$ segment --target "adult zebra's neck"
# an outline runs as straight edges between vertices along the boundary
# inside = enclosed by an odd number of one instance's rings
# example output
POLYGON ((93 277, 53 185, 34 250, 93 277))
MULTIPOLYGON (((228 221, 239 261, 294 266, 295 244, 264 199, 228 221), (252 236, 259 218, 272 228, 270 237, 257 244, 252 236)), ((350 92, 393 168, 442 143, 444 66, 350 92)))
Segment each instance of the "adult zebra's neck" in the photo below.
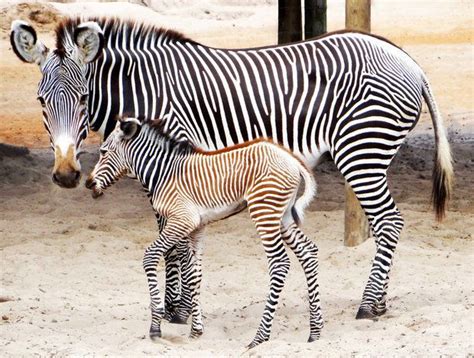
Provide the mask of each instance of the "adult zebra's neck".
POLYGON ((168 182, 170 177, 176 173, 181 171, 181 167, 186 160, 188 158, 196 153, 195 147, 186 142, 178 142, 174 139, 163 132, 162 126, 157 126, 152 122, 143 124, 139 134, 135 139, 128 144, 125 150, 125 160, 129 168, 137 177, 147 191, 151 194, 163 187, 163 184, 168 182))
POLYGON ((170 100, 173 95, 172 86, 176 84, 179 74, 180 60, 171 55, 177 43, 184 44, 194 42, 175 32, 133 22, 114 19, 96 20, 104 32, 105 44, 102 57, 87 66, 87 75, 89 91, 89 121, 92 130, 99 132, 104 139, 114 130, 116 117, 129 114, 135 117, 156 118, 166 118, 172 111, 170 100))

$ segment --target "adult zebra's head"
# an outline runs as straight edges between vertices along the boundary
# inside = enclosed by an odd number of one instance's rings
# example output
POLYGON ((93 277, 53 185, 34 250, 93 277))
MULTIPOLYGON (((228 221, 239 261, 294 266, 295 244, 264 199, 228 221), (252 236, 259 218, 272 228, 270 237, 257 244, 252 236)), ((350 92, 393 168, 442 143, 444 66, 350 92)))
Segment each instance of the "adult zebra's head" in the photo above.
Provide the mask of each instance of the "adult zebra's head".
POLYGON ((100 147, 100 158, 86 181, 86 187, 92 190, 92 197, 96 198, 102 195, 104 190, 113 184, 126 174, 130 172, 130 168, 126 161, 126 157, 125 146, 134 138, 139 134, 141 127, 141 122, 135 118, 120 118, 117 122, 116 128, 100 147))
POLYGON ((42 72, 42 76, 38 88, 38 99, 43 109, 43 121, 50 138, 50 142, 55 154, 55 163, 52 176, 55 183, 62 187, 73 188, 79 184, 81 173, 79 158, 81 144, 88 134, 88 88, 86 74, 86 68, 87 64, 97 59, 102 53, 104 38, 101 28, 94 22, 86 22, 78 25, 73 32, 63 31, 58 31, 57 48, 50 50, 40 41, 38 41, 36 31, 27 22, 17 20, 12 23, 10 41, 15 54, 24 62, 37 64, 42 72))

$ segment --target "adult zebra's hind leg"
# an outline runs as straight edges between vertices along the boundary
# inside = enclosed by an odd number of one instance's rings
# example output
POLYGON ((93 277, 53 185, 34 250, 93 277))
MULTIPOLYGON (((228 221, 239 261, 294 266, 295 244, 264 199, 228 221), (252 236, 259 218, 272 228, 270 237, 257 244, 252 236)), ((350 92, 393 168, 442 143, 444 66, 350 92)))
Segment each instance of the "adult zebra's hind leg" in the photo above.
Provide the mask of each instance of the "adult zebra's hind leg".
POLYGON ((389 275, 392 264, 393 257, 404 223, 403 219, 388 189, 386 175, 370 173, 362 177, 355 175, 348 180, 360 202, 369 220, 376 242, 376 254, 372 266, 368 282, 363 293, 362 301, 356 316, 357 319, 372 319, 386 312, 386 292, 388 287, 389 275))
POLYGON ((282 230, 282 238, 290 249, 294 252, 302 267, 306 277, 307 282, 310 310, 310 334, 308 342, 312 342, 319 338, 323 325, 323 321, 320 304, 319 289, 319 285, 317 279, 319 265, 317 256, 318 252, 318 248, 301 230, 295 223, 291 223, 287 228, 282 230))
POLYGON ((370 101, 361 105, 360 110, 349 120, 342 122, 334 137, 332 156, 336 165, 354 191, 369 221, 376 244, 376 251, 369 277, 356 318, 373 319, 386 312, 386 294, 388 286, 389 275, 395 250, 404 224, 402 217, 390 193, 387 183, 387 170, 407 134, 412 127, 418 116, 421 104, 421 92, 411 108, 404 105, 400 107, 395 103, 388 105, 384 99, 383 103, 378 102, 373 92, 370 101), (401 116, 396 116, 397 111, 401 116))

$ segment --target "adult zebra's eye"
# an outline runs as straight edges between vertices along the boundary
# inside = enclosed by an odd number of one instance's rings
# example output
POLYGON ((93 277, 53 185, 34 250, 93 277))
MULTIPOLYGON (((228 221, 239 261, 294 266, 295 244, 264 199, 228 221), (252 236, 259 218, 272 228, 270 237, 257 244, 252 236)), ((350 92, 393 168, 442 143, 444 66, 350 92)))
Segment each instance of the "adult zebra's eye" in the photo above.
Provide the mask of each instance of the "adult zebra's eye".
POLYGON ((46 106, 46 104, 44 100, 41 96, 38 96, 37 99, 40 103, 43 108, 47 107, 46 106))
POLYGON ((80 104, 82 105, 86 105, 87 103, 88 98, 88 94, 83 94, 82 96, 81 94, 80 100, 80 104))

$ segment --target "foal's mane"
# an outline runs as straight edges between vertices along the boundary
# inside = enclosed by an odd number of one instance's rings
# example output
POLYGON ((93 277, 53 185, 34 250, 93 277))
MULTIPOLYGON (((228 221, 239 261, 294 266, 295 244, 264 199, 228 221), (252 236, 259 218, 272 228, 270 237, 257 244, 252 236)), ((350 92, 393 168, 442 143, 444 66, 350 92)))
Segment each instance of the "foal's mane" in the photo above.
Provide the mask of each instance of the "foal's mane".
POLYGON ((164 37, 170 40, 181 41, 197 43, 181 33, 170 29, 167 29, 138 21, 122 19, 115 17, 89 17, 87 18, 75 17, 65 19, 59 23, 55 30, 56 34, 56 47, 58 53, 65 53, 65 42, 69 39, 73 38, 74 32, 78 25, 84 22, 89 21, 97 22, 103 31, 107 44, 107 40, 110 36, 114 37, 120 35, 133 36, 136 38, 143 37, 150 34, 154 34, 155 38, 164 37), (126 27, 128 31, 123 31, 126 27))

